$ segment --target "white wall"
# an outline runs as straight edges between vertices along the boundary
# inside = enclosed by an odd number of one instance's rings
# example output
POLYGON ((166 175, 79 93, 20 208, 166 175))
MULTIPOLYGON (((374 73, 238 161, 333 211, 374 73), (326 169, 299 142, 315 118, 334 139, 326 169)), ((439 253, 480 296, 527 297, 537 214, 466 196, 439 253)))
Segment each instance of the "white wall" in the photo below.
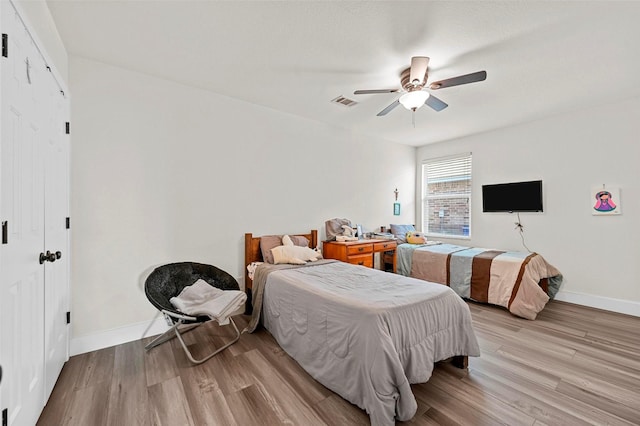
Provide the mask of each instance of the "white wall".
POLYGON ((187 260, 213 264, 238 277, 243 275, 244 233, 264 234, 306 232, 313 228, 324 232, 324 220, 342 216, 372 228, 397 220, 414 223, 415 148, 352 135, 347 131, 193 88, 72 56, 70 60, 71 89, 74 96, 72 107, 72 313, 74 338, 152 319, 156 313, 144 296, 142 282, 153 267, 166 263, 187 260), (398 187, 404 215, 393 217, 394 188, 398 187))
MULTIPOLYGON (((481 185, 488 184, 543 179, 544 213, 521 213, 527 246, 542 255, 564 274, 563 292, 564 299, 640 315, 640 234, 639 229, 640 207, 640 142, 640 98, 608 105, 597 105, 581 111, 464 138, 421 147, 417 153, 417 166, 425 159, 465 152, 473 152, 472 241, 455 240, 459 243, 485 247, 523 250, 518 232, 514 230, 515 214, 482 213, 481 185), (604 184, 621 187, 622 216, 613 217, 593 216, 591 210, 595 202, 590 196, 591 186, 604 184)), ((415 217, 421 217, 419 201, 415 217)))

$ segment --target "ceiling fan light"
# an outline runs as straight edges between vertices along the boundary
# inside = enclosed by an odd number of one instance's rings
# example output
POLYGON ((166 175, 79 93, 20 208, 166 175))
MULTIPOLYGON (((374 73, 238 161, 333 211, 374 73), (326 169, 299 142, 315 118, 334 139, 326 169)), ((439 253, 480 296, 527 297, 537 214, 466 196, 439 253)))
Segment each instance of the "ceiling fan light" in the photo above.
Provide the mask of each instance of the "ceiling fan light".
POLYGON ((420 89, 415 91, 409 92, 403 95, 399 98, 399 102, 408 110, 414 110, 420 108, 425 102, 429 98, 429 93, 420 89))

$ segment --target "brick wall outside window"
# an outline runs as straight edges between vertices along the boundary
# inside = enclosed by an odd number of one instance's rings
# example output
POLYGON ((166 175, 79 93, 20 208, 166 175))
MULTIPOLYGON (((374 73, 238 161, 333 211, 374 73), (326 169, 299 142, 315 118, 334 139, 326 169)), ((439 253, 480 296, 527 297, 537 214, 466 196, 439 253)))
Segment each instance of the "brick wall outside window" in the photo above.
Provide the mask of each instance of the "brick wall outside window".
POLYGON ((431 172, 432 180, 427 179, 427 170, 423 170, 424 181, 423 220, 423 230, 430 234, 437 234, 457 236, 468 236, 470 232, 470 209, 471 175, 456 176, 454 169, 451 176, 447 176, 447 169, 442 171, 431 172))

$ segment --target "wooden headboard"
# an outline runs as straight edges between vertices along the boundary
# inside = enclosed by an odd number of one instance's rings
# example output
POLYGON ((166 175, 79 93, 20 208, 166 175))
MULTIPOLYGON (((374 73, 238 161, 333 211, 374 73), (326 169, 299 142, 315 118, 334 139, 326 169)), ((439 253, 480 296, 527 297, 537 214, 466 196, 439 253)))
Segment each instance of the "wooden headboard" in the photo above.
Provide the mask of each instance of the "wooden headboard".
MULTIPOLYGON (((252 280, 247 275, 247 271, 246 267, 252 262, 259 261, 263 261, 262 253, 260 247, 260 243, 261 237, 253 237, 253 233, 245 233, 245 261, 244 265, 245 281, 245 289, 249 291, 252 287, 252 280)), ((310 248, 316 248, 318 243, 317 238, 317 230, 311 230, 309 234, 287 234, 292 235, 302 236, 306 238, 310 241, 310 248)))

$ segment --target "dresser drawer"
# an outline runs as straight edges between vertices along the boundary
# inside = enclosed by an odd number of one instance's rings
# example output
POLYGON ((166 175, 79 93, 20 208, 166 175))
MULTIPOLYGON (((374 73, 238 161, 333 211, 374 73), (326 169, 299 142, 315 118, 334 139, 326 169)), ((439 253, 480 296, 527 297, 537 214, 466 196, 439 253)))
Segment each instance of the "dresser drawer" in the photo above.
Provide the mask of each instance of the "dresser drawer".
POLYGON ((351 264, 361 265, 364 266, 369 267, 373 267, 373 255, 371 254, 360 254, 358 255, 352 255, 348 257, 347 262, 351 264))
POLYGON ((396 254, 397 242, 392 240, 373 239, 371 240, 347 241, 343 242, 337 241, 323 241, 323 255, 325 259, 334 259, 349 263, 373 268, 375 263, 374 257, 374 253, 382 253, 381 260, 382 266, 388 269, 385 264, 392 265, 392 272, 396 272, 396 262, 397 264, 396 254))
POLYGON ((374 243, 374 250, 375 252, 391 250, 395 249, 397 245, 395 241, 391 241, 389 242, 380 242, 374 243))
POLYGON ((372 253, 373 251, 373 244, 371 243, 369 244, 361 244, 350 246, 347 247, 347 254, 348 256, 361 254, 368 253, 372 253))

